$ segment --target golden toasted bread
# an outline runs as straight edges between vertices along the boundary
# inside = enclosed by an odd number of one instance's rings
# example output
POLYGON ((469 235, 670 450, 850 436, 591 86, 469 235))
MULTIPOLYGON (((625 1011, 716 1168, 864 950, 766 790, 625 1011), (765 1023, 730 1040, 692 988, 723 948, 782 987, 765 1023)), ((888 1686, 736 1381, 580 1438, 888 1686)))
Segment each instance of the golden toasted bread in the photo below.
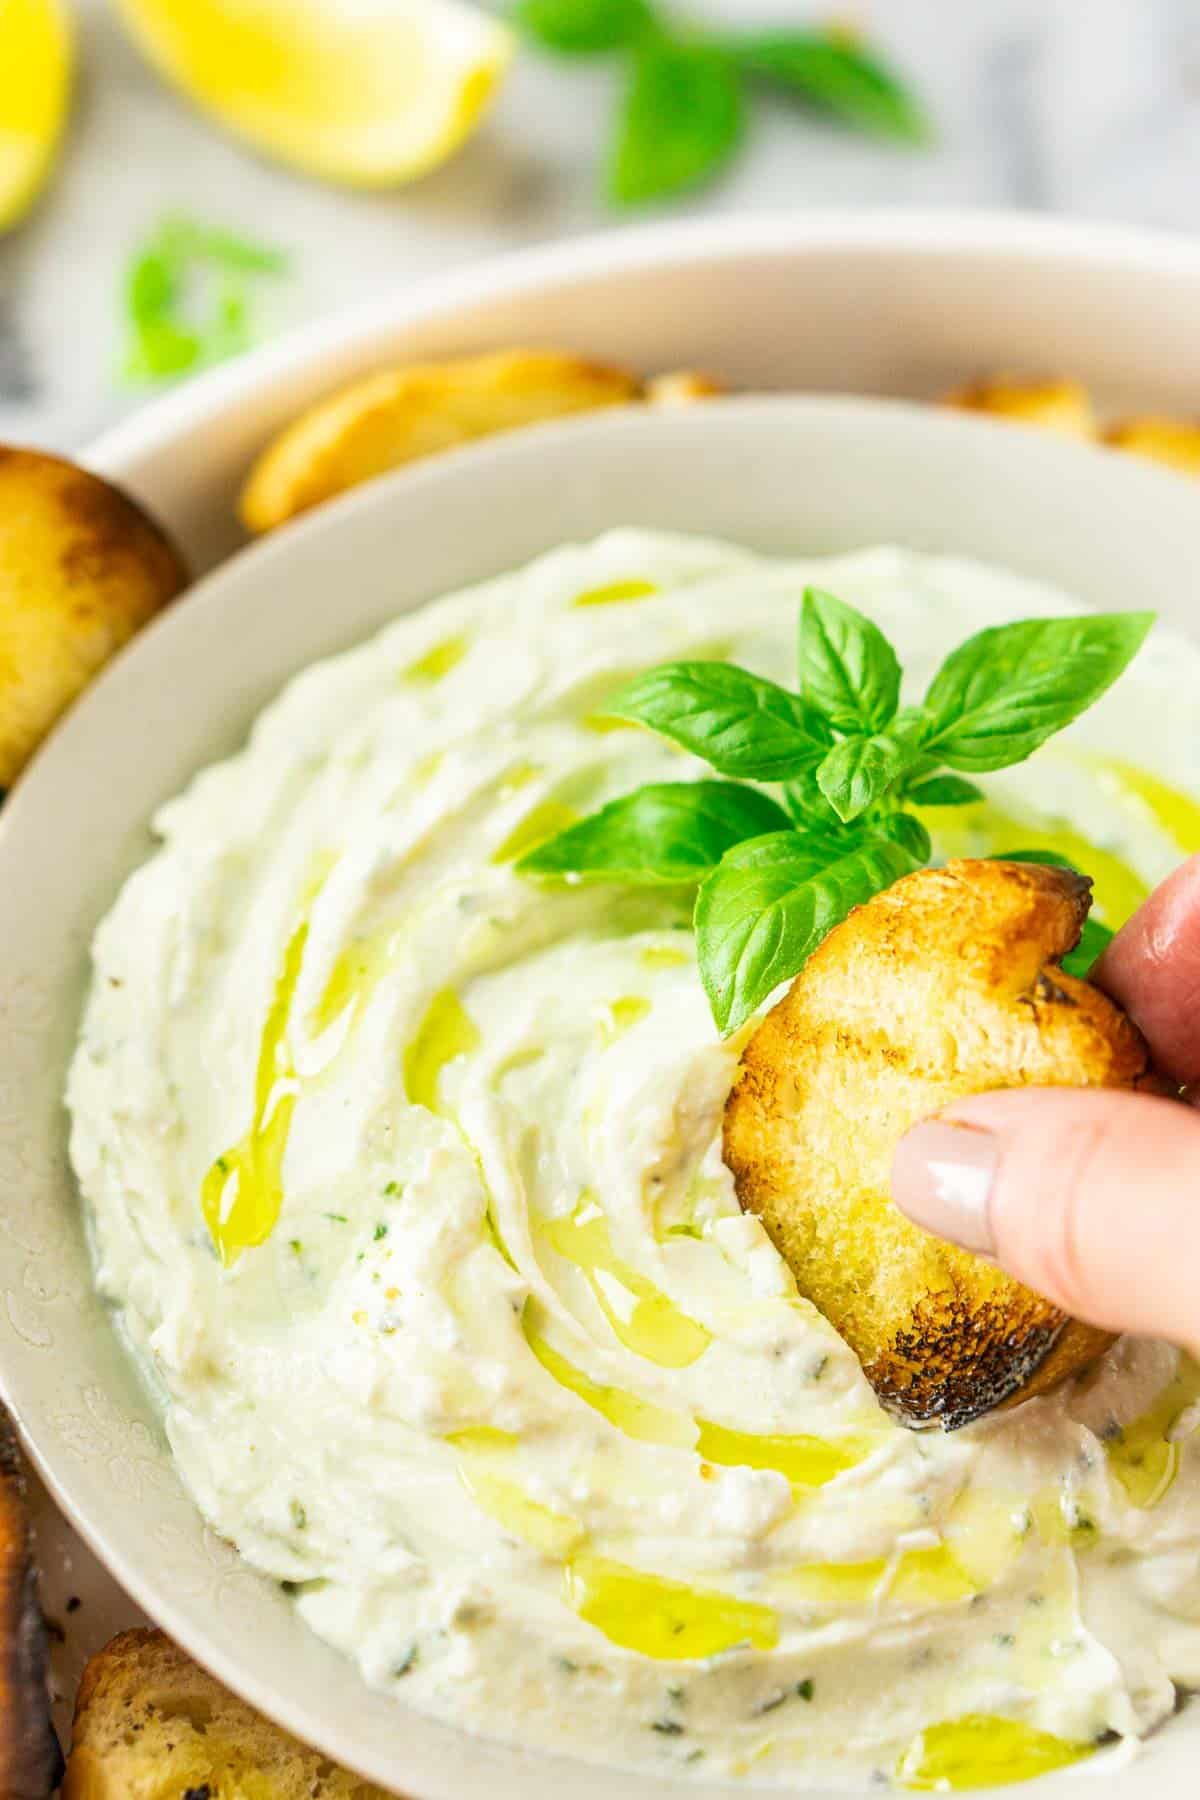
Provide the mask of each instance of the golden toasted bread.
POLYGON ((1024 381, 1009 376, 995 376, 978 380, 954 390, 945 396, 944 403, 956 408, 993 414, 1076 438, 1093 439, 1097 432, 1097 422, 1088 390, 1079 382, 1067 379, 1024 381))
POLYGON ((1111 446, 1164 464, 1186 474, 1200 475, 1200 423, 1160 416, 1145 416, 1123 420, 1106 429, 1103 440, 1111 446))
POLYGON ((855 1351, 883 1404, 909 1424, 959 1427, 998 1405, 1040 1393, 1093 1360, 1111 1342, 1109 1335, 1074 1321, 987 1262, 928 1235, 907 1221, 889 1199, 893 1150, 908 1127, 968 1094, 1027 1085, 1131 1087, 1153 1083, 1146 1044, 1128 1018, 1098 989, 1063 972, 1058 961, 1076 945, 1090 904, 1090 883, 1064 868, 961 860, 908 876, 852 913, 817 949, 786 995, 756 1030, 743 1053, 725 1113, 724 1153, 744 1209, 757 1213, 807 1295, 855 1351))
POLYGON ((663 373, 650 379, 646 384, 645 397, 649 405, 657 407, 671 407, 686 406, 728 393, 727 385, 715 376, 700 370, 683 369, 663 373))
POLYGON ((13 1431, 6 1415, 0 1410, 0 1795, 5 1800, 45 1800, 55 1789, 62 1773, 62 1760, 50 1717, 46 1630, 39 1599, 30 1523, 25 1500, 24 1476, 13 1431))
POLYGON ((384 1790, 334 1765, 258 1715, 201 1668, 159 1631, 135 1630, 120 1634, 87 1664, 76 1701, 72 1749, 61 1800, 212 1800, 387 1800, 384 1790))
POLYGON ((305 412, 265 449, 253 466, 241 496, 241 517, 251 532, 262 533, 360 483, 419 458, 454 448, 481 437, 562 416, 639 399, 642 385, 633 374, 562 351, 517 348, 467 358, 383 370, 338 391, 305 412))
POLYGON ((87 683, 134 632, 187 585, 187 573, 176 551, 156 525, 120 490, 71 463, 33 451, 0 447, 0 787, 10 786, 53 723, 87 683))

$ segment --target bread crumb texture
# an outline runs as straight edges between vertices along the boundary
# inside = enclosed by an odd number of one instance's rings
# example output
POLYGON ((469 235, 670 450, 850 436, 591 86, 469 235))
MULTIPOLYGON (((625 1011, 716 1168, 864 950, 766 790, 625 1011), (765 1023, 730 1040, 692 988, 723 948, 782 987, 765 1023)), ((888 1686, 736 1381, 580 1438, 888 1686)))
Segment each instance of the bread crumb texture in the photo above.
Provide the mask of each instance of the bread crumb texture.
POLYGON ((267 1721, 203 1670, 160 1631, 134 1630, 115 1637, 87 1666, 77 1696, 72 1747, 62 1800, 389 1800, 386 1791, 342 1769, 267 1721))

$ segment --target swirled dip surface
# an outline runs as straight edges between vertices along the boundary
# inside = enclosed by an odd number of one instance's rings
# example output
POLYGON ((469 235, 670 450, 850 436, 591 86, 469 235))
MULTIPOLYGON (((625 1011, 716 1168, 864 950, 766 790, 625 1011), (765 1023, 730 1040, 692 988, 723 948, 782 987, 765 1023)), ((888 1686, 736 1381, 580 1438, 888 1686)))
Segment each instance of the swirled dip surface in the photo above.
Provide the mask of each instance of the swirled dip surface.
MULTIPOLYGON (((129 882, 96 937, 94 983, 70 1083, 72 1153, 93 1225, 98 1281, 155 1388, 178 1464, 204 1513, 257 1567, 292 1585, 310 1627, 358 1659, 367 1681, 474 1729, 595 1758, 765 1784, 883 1774, 911 1787, 1033 1773, 1086 1754, 1107 1734, 1142 1734, 1172 1709, 1174 1681, 1200 1682, 1200 1447, 1196 1372, 1169 1349, 1123 1341, 1086 1381, 952 1435, 909 1432, 881 1415, 850 1351, 803 1300, 756 1220, 741 1215, 719 1153, 719 1123, 738 1048, 718 1041, 695 970, 687 894, 535 886, 512 871, 521 850, 575 816, 647 779, 688 779, 701 767, 644 731, 605 718, 605 700, 632 671, 671 657, 724 657, 789 681, 801 588, 812 579, 868 610, 898 642, 915 692, 962 635, 1009 617, 1078 609, 1065 597, 991 570, 885 550, 820 564, 769 563, 707 541, 619 532, 400 619, 373 641, 302 675, 261 718, 244 753, 202 774, 157 819, 162 848, 129 882)), ((1198 655, 1160 634, 1115 691, 1054 750, 989 785, 989 804, 930 817, 943 850, 1058 846, 1095 873, 1101 911, 1115 921, 1200 838, 1194 718, 1198 655)))

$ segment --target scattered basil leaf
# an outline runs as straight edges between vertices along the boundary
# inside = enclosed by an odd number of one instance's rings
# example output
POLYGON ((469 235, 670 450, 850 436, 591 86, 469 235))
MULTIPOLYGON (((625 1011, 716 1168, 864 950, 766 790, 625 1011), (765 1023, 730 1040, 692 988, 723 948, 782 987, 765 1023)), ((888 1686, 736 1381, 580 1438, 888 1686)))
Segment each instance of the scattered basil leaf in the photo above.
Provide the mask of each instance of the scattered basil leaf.
POLYGON ((911 144, 926 143, 932 135, 927 117, 913 93, 881 59, 858 44, 847 32, 776 30, 729 39, 728 48, 746 74, 767 81, 775 90, 823 111, 860 130, 911 144))
POLYGON ((197 261, 238 274, 282 275, 289 271, 290 257, 281 250, 247 240, 224 228, 210 226, 181 215, 168 215, 159 226, 157 236, 161 254, 176 262, 197 261))
POLYGON ((880 629, 860 611, 822 590, 810 587, 804 594, 801 610, 799 655, 800 687, 805 701, 839 731, 873 733, 896 717, 902 672, 894 650, 880 629))
POLYGON ((511 16, 516 27, 545 47, 559 54, 586 55, 613 51, 633 44, 655 26, 655 15, 647 0, 519 0, 511 16))
POLYGON ((620 111, 617 135, 609 163, 607 182, 610 197, 621 205, 638 205, 667 198, 707 182, 732 158, 744 130, 743 93, 737 70, 723 52, 705 43, 654 39, 637 48, 620 111))
POLYGON ((725 1036, 745 1022, 780 983, 796 975, 825 936, 855 906, 911 870, 913 861, 902 845, 879 839, 864 839, 848 850, 843 843, 787 832, 754 839, 731 850, 699 889, 695 917, 699 968, 718 1028, 725 1036))
POLYGON ((1097 700, 1123 672, 1148 633, 1154 615, 1147 613, 1111 613, 1070 618, 1036 619, 987 629, 972 637, 950 655, 935 676, 924 704, 931 718, 926 747, 955 769, 973 773, 996 769, 1020 762, 1097 700))
POLYGON ((288 261, 280 252, 244 240, 227 231, 175 215, 162 219, 130 263, 124 279, 124 307, 130 334, 123 370, 129 380, 151 382, 168 379, 224 360, 249 348, 254 340, 248 285, 261 277, 281 275, 288 261))
POLYGON ((571 875, 581 880, 619 881, 637 885, 695 883, 715 868, 726 851, 746 838, 786 829, 790 821, 776 802, 756 788, 733 782, 700 781, 694 783, 650 784, 614 801, 530 851, 515 866, 519 873, 546 876, 571 875))
POLYGON ((856 819, 881 798, 911 763, 913 747, 902 737, 892 733, 881 732, 871 736, 860 734, 845 738, 826 754, 816 771, 820 790, 841 820, 848 822, 856 819))
POLYGON ((915 805, 935 807, 969 805, 984 799, 983 791, 973 783, 953 774, 936 774, 907 785, 905 792, 905 799, 915 805))
POLYGON ((720 774, 766 781, 779 780, 804 770, 823 746, 815 736, 800 696, 727 662, 697 661, 669 663, 648 671, 625 686, 606 704, 605 713, 644 724, 707 761, 720 774))

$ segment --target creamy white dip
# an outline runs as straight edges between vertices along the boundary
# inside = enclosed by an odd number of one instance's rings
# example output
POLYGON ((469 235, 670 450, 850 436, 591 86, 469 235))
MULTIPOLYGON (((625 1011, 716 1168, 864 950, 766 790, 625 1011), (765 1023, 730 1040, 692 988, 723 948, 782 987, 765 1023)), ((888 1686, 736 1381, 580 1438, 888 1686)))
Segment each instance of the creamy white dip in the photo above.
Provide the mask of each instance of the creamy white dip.
MULTIPOLYGON (((1065 597, 998 571, 886 549, 820 563, 769 563, 715 542, 620 531, 400 619, 372 642, 304 673, 261 718, 242 754, 205 772, 157 818, 163 848, 129 882, 95 938, 95 978, 69 1087, 73 1158, 92 1222, 98 1282, 155 1389, 178 1464, 205 1515, 254 1565, 290 1586, 310 1627, 357 1659, 368 1682, 472 1729, 610 1762, 784 1784, 878 1772, 906 1784, 1037 1772, 1113 1734, 1142 1734, 1172 1710, 1175 1683, 1200 1683, 1200 1447, 1196 1372, 1165 1347, 1123 1341, 1087 1380, 952 1435, 911 1432, 882 1416, 851 1352, 805 1301, 755 1219, 741 1215, 719 1153, 721 1113, 738 1051, 718 1040, 694 967, 688 897, 602 887, 544 889, 514 875, 512 859, 540 835, 643 781, 700 775, 700 766, 649 734, 605 719, 604 701, 632 671, 678 655, 722 657, 790 682, 799 595, 813 579, 868 611, 898 642, 914 692, 967 632, 1015 616, 1078 609, 1065 597)), ((1052 751, 987 786, 995 805, 934 820, 944 850, 1058 843, 1085 861, 1113 918, 1200 841, 1200 810, 1153 777, 1200 792, 1200 751, 1192 728, 1200 655, 1159 633, 1116 690, 1052 751)))

